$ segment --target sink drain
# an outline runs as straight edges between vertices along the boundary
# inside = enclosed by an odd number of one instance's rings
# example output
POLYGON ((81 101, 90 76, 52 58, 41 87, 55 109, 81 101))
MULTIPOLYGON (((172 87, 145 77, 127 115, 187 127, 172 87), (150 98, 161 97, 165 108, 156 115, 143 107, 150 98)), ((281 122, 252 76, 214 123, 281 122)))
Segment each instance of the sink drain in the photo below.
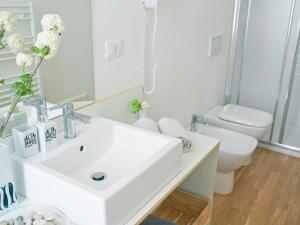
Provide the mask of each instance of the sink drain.
POLYGON ((97 173, 92 174, 91 178, 95 181, 102 181, 108 176, 103 172, 95 172, 97 173))

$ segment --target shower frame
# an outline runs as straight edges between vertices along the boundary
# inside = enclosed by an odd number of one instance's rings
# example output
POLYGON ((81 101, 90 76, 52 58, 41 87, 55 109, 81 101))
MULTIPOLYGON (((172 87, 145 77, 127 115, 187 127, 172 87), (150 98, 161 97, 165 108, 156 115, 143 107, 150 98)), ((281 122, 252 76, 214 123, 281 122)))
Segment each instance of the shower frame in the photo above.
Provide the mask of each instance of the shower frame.
MULTIPOLYGON (((289 82, 289 87, 287 96, 285 99, 283 116, 281 122, 278 141, 273 141, 274 136, 275 122, 272 124, 270 135, 268 141, 261 141, 261 143, 272 146, 281 148, 286 150, 291 151, 298 153, 300 152, 300 148, 283 144, 284 135, 287 121, 292 94, 294 83, 296 71, 297 63, 297 57, 300 52, 300 24, 299 22, 297 34, 298 35, 297 42, 297 47, 295 53, 292 71, 289 82)), ((234 9, 234 14, 233 16, 231 37, 228 58, 228 64, 226 76, 226 86, 225 91, 224 104, 228 104, 231 102, 232 94, 232 89, 234 65, 236 56, 237 41, 238 35, 239 22, 241 14, 240 10, 241 8, 241 2, 244 0, 235 0, 234 9)), ((279 102, 283 93, 282 92, 282 83, 284 78, 285 72, 286 67, 285 66, 287 58, 287 54, 290 42, 291 32, 294 19, 296 4, 297 0, 293 0, 291 10, 289 21, 288 30, 286 35, 286 39, 284 53, 282 63, 281 71, 279 80, 278 90, 276 94, 276 100, 273 112, 273 117, 275 121, 278 115, 279 102)), ((248 32, 249 18, 250 17, 252 0, 249 1, 247 16, 246 28, 243 46, 243 54, 241 58, 241 68, 243 68, 245 55, 245 47, 247 43, 248 36, 248 32)), ((239 104, 240 89, 241 85, 242 73, 238 76, 237 104, 239 104)))

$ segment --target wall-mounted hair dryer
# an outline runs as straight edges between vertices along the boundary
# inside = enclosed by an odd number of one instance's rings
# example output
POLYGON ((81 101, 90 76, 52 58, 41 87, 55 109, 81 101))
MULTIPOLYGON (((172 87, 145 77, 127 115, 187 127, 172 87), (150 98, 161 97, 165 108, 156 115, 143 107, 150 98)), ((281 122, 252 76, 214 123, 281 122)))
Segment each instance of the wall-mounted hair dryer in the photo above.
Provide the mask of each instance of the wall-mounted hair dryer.
MULTIPOLYGON (((158 67, 158 62, 155 49, 156 45, 156 37, 157 31, 158 17, 157 12, 158 0, 141 0, 141 2, 143 5, 145 9, 153 9, 154 13, 154 23, 152 40, 152 44, 153 62, 152 83, 152 87, 151 89, 147 89, 145 86, 145 75, 143 71, 143 77, 144 87, 143 89, 145 94, 149 95, 154 93, 156 89, 156 78, 158 67)), ((146 13, 145 11, 145 27, 147 23, 147 18, 146 13)), ((143 49, 143 63, 144 61, 145 49, 143 49)))
POLYGON ((143 5, 144 3, 145 8, 152 9, 157 7, 158 1, 159 0, 142 0, 143 5))

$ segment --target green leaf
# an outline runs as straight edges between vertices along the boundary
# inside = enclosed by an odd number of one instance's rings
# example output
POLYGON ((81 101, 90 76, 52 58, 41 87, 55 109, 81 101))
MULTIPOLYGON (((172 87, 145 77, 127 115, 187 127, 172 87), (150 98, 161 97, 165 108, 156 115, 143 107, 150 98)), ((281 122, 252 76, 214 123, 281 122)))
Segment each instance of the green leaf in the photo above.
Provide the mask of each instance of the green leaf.
POLYGON ((17 91, 23 88, 23 86, 24 86, 22 82, 14 82, 16 83, 12 84, 11 89, 13 91, 17 91))
POLYGON ((27 82, 32 82, 31 74, 25 74, 21 75, 20 79, 22 80, 20 81, 27 82))
POLYGON ((1 85, 4 85, 5 81, 4 79, 1 79, 0 82, 1 85))
POLYGON ((32 89, 33 87, 32 83, 30 82, 26 82, 25 81, 24 86, 26 89, 27 90, 28 89, 32 89))
POLYGON ((31 89, 26 89, 26 94, 29 95, 33 96, 34 94, 33 90, 31 89))
POLYGON ((5 48, 7 45, 2 43, 0 43, 0 50, 5 48))
POLYGON ((41 51, 41 49, 35 46, 33 46, 32 48, 31 46, 31 51, 34 53, 39 54, 41 51))
POLYGON ((34 95, 33 88, 33 82, 31 74, 24 74, 20 76, 20 81, 16 82, 11 86, 11 90, 15 92, 16 96, 22 97, 28 95, 34 95))
POLYGON ((3 23, 1 24, 0 25, 0 42, 3 37, 4 37, 5 31, 3 23))
POLYGON ((134 114, 139 112, 141 109, 141 102, 138 100, 136 99, 131 102, 131 108, 133 114, 134 112, 134 114))
POLYGON ((42 56, 44 57, 49 55, 51 50, 49 46, 46 46, 42 48, 41 51, 42 56))
POLYGON ((26 90, 22 90, 18 91, 19 96, 21 96, 22 97, 27 95, 27 94, 26 90))

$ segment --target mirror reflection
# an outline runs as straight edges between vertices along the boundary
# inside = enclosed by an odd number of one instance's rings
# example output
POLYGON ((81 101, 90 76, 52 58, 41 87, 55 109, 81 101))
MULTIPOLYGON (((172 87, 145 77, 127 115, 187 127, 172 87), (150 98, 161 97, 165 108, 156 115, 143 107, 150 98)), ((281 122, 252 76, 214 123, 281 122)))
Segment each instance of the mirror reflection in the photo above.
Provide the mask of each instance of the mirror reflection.
POLYGON ((0 86, 0 104, 2 117, 6 113, 12 102, 16 94, 16 90, 12 90, 11 86, 20 81, 20 76, 26 74, 31 74, 37 69, 36 73, 32 78, 32 93, 28 92, 21 99, 30 97, 34 93, 35 97, 40 95, 46 97, 48 107, 53 106, 67 102, 73 102, 75 109, 94 102, 94 88, 93 61, 90 1, 77 1, 70 10, 70 2, 66 1, 36 1, 18 0, 10 1, 2 0, 0 4, 0 11, 11 13, 13 19, 11 27, 5 27, 1 40, 3 47, 0 51, 0 79, 4 80, 4 84, 0 86), (32 50, 32 47, 40 47, 41 51, 43 46, 38 46, 38 42, 45 41, 45 39, 55 42, 52 36, 45 36, 46 25, 52 22, 46 19, 43 20, 43 15, 60 15, 63 25, 63 31, 59 35, 59 47, 52 50, 39 67, 40 53, 32 50), (26 58, 25 55, 34 55, 34 62, 30 63, 31 58, 26 58), (24 42, 22 49, 15 49, 20 48, 20 42, 24 42))

